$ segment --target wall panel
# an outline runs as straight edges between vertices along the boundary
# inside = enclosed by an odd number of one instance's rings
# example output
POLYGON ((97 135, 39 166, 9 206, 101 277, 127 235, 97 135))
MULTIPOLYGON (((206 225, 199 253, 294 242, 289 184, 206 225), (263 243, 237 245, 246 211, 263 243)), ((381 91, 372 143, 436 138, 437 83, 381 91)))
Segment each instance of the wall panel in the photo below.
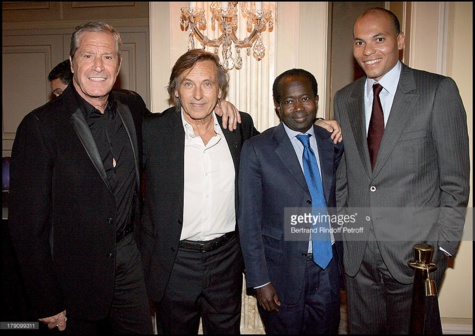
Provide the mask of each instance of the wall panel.
POLYGON ((69 56, 71 34, 76 26, 94 20, 104 21, 114 26, 121 34, 123 42, 123 64, 115 87, 134 90, 140 94, 148 106, 150 106, 150 80, 148 6, 148 2, 83 2, 3 1, 2 6, 2 45, 3 49, 2 68, 3 89, 2 114, 3 127, 2 132, 3 156, 9 156, 18 124, 26 114, 35 108, 47 102, 50 97, 49 83, 47 77, 51 69, 69 56))
POLYGON ((50 90, 47 76, 52 67, 61 61, 60 55, 62 54, 63 44, 61 35, 44 35, 40 36, 19 35, 15 36, 8 36, 3 38, 2 59, 2 145, 3 151, 2 156, 9 156, 18 125, 26 114, 47 102, 50 95, 50 90))

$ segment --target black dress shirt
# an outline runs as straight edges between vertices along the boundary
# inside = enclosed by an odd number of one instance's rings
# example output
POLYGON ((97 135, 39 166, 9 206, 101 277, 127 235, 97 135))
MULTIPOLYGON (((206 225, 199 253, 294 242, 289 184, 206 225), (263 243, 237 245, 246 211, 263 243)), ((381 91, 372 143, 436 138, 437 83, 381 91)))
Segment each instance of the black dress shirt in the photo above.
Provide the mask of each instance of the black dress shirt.
POLYGON ((115 198, 117 210, 116 215, 116 233, 124 231, 127 226, 133 224, 132 222, 134 215, 134 197, 136 181, 134 159, 131 143, 127 131, 117 110, 117 102, 109 100, 106 108, 103 114, 97 109, 87 102, 75 91, 75 94, 92 134, 99 152, 106 172, 110 190, 113 192, 115 198))

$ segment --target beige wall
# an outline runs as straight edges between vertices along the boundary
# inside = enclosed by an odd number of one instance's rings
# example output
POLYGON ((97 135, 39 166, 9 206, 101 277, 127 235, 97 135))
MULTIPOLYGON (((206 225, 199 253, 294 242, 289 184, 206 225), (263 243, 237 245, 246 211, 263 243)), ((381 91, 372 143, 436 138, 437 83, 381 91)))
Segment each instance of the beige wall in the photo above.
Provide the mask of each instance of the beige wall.
MULTIPOLYGON (((473 153, 473 2, 454 2, 448 4, 449 8, 447 44, 447 58, 446 71, 447 75, 453 78, 457 83, 466 109, 470 140, 470 153, 473 153)), ((441 316, 455 318, 467 318, 472 319, 473 309, 473 215, 469 215, 466 222, 466 233, 453 267, 447 271, 446 278, 441 291, 439 300, 440 304, 441 316)), ((469 203, 469 211, 473 214, 473 172, 471 176, 471 191, 469 203)), ((473 171, 473 155, 471 155, 471 166, 473 171)))
MULTIPOLYGON (((407 23, 410 27, 410 41, 406 43, 408 64, 413 67, 450 76, 455 80, 459 88, 467 114, 467 120, 470 140, 473 140, 473 102, 472 98, 473 86, 472 76, 473 72, 473 42, 473 19, 471 2, 414 2, 407 8, 408 18, 407 23)), ((449 266, 439 294, 439 304, 441 315, 445 321, 454 321, 450 319, 472 319, 473 309, 473 260, 472 256, 473 242, 472 190, 470 196, 469 207, 463 239, 453 264, 449 266)), ((473 156, 471 156, 471 164, 473 161, 473 156)))

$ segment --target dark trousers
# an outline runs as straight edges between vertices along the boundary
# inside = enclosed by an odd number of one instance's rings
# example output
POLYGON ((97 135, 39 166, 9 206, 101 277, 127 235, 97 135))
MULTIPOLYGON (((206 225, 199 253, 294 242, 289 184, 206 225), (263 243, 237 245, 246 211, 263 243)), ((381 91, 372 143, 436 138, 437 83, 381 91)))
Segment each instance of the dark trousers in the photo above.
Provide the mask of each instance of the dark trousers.
POLYGON ((202 318, 203 334, 240 334, 240 323, 243 262, 241 252, 235 237, 218 249, 208 252, 201 252, 179 248, 177 255, 163 299, 156 304, 158 334, 198 334, 200 318, 202 318))
POLYGON ((338 266, 334 257, 324 271, 310 258, 306 262, 306 272, 303 281, 305 282, 303 290, 297 303, 291 305, 281 301, 281 306, 278 307, 279 312, 267 312, 258 306, 261 317, 267 334, 337 334, 340 320, 340 279, 338 266))
POLYGON ((116 270, 114 295, 109 315, 106 320, 90 321, 78 320, 68 315, 66 334, 153 334, 153 329, 149 302, 145 287, 143 269, 139 252, 132 234, 130 234, 121 240, 117 246, 116 270))
MULTIPOLYGON (((394 279, 387 268, 381 256, 376 240, 370 239, 359 271, 354 278, 346 275, 348 315, 348 330, 350 334, 371 334, 375 335, 390 334, 409 334, 413 284, 403 284, 394 279)), ((447 264, 447 258, 444 258, 437 263, 437 270, 430 273, 431 279, 435 280, 439 289, 447 264)), ((440 316, 431 308, 429 316, 425 316, 429 323, 425 325, 431 330, 437 330, 430 324, 440 325, 440 316)))

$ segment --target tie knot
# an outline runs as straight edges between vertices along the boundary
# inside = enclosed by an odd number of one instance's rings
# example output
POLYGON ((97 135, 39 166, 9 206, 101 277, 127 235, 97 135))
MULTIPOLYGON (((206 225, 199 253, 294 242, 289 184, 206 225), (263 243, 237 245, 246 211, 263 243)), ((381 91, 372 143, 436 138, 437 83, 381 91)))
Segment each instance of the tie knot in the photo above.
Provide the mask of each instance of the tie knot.
POLYGON ((301 134, 296 136, 299 141, 305 146, 303 147, 310 147, 309 143, 309 139, 311 135, 309 134, 301 134))
POLYGON ((374 97, 378 96, 381 91, 382 91, 383 87, 378 83, 377 83, 375 84, 374 84, 372 88, 373 88, 373 91, 374 97))

